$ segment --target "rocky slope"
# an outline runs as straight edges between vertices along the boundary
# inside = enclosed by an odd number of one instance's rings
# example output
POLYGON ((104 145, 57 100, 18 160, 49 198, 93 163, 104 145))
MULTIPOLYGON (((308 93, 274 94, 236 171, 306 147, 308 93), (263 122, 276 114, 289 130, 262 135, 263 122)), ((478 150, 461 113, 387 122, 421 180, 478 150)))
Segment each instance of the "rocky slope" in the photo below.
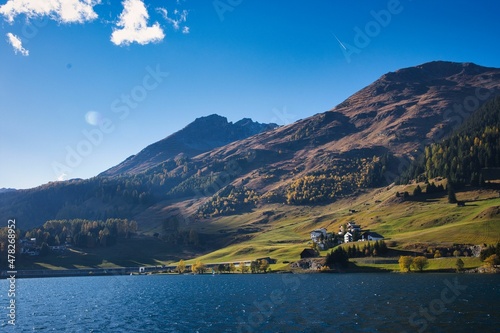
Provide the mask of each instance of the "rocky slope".
POLYGON ((100 174, 102 176, 115 176, 127 174, 131 175, 143 172, 156 165, 169 159, 174 158, 180 154, 184 157, 192 157, 215 148, 228 144, 277 127, 277 124, 263 124, 255 122, 248 118, 245 118, 235 123, 229 122, 226 117, 214 114, 204 117, 198 118, 183 129, 169 136, 164 139, 150 145, 137 154, 129 157, 121 163, 100 174))

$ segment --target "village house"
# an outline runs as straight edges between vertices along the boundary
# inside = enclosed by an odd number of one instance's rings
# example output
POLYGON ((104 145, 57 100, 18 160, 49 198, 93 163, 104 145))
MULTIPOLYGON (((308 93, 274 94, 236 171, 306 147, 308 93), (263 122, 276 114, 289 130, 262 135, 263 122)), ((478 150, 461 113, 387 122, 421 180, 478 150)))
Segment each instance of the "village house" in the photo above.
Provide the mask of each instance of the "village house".
POLYGON ((303 250, 300 255, 301 259, 308 258, 313 258, 318 257, 318 252, 313 249, 307 248, 303 250))
POLYGON ((327 230, 324 228, 320 228, 322 229, 317 229, 311 232, 310 236, 312 241, 315 243, 319 243, 327 239, 327 230))
POLYGON ((352 233, 356 232, 360 232, 361 230, 361 226, 356 224, 354 221, 349 221, 347 225, 347 230, 352 233))
POLYGON ((376 232, 367 231, 363 233, 361 237, 361 240, 366 241, 379 241, 384 239, 384 237, 376 232))
POLYGON ((40 254, 40 250, 38 246, 36 244, 36 238, 25 238, 20 240, 20 253, 22 254, 26 254, 32 256, 37 256, 40 254))
POLYGON ((344 243, 348 243, 353 241, 354 240, 353 236, 354 237, 353 233, 349 232, 348 232, 344 234, 344 243))

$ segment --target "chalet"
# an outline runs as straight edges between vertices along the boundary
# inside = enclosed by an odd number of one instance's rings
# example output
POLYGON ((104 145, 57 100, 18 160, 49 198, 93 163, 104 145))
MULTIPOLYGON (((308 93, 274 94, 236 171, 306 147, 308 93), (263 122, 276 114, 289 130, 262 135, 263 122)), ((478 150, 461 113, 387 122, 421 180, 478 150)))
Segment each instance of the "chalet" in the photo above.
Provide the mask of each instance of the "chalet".
POLYGON ((348 232, 344 234, 344 243, 348 243, 353 241, 353 234, 350 232, 348 232))
POLYGON ((345 232, 344 227, 342 224, 339 228, 338 236, 339 235, 343 235, 345 232))
POLYGON ((310 236, 312 241, 315 243, 319 243, 320 241, 328 239, 327 238, 327 230, 324 228, 320 228, 322 229, 317 229, 311 232, 310 236))
POLYGON ((314 249, 306 248, 300 254, 301 259, 308 258, 313 258, 318 257, 318 253, 314 249))
POLYGON ((39 248, 36 244, 36 238, 26 238, 20 240, 20 253, 23 254, 27 254, 31 256, 35 256, 39 255, 39 248))
POLYGON ((347 230, 352 233, 361 231, 361 228, 359 224, 358 226, 355 222, 351 221, 352 222, 348 222, 347 226, 347 230))
POLYGON ((362 234, 361 239, 364 241, 374 241, 383 240, 384 238, 383 236, 375 232, 367 231, 362 234))
POLYGON ((270 257, 265 257, 261 258, 258 258, 255 260, 260 261, 265 260, 269 263, 267 264, 275 264, 277 263, 277 259, 274 259, 270 257))

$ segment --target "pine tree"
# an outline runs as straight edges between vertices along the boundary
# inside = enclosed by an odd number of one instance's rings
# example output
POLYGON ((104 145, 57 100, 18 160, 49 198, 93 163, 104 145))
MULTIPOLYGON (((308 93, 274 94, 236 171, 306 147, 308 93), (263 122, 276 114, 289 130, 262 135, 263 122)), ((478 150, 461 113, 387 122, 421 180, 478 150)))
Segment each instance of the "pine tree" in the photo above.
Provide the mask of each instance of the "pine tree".
POLYGON ((457 200, 453 185, 451 184, 453 183, 449 183, 448 186, 448 202, 451 203, 457 203, 457 200))

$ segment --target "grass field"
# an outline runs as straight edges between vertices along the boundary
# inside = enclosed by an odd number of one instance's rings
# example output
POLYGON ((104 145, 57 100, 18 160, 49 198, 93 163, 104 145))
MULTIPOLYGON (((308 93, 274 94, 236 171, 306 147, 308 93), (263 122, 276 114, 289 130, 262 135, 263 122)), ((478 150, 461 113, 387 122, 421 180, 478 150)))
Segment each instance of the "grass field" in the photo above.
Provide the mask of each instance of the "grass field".
MULTIPOLYGON (((419 198, 402 202, 394 197, 396 192, 411 191, 417 185, 409 185, 367 190, 354 197, 344 198, 328 205, 310 206, 292 206, 277 204, 265 205, 247 213, 196 221, 189 226, 204 234, 223 235, 227 244, 206 253, 186 251, 182 254, 171 252, 165 243, 152 237, 140 236, 127 240, 122 240, 116 246, 69 253, 66 256, 39 258, 27 263, 28 267, 45 267, 53 269, 174 264, 183 258, 189 265, 199 259, 206 263, 236 262, 264 257, 271 257, 278 260, 277 265, 270 265, 273 270, 287 269, 288 264, 284 263, 298 260, 303 249, 310 246, 310 231, 319 228, 326 228, 328 232, 337 233, 340 226, 353 220, 365 230, 375 231, 383 235, 390 246, 400 250, 409 249, 415 244, 426 246, 461 244, 495 244, 500 241, 500 215, 496 207, 500 207, 500 198, 497 190, 473 189, 457 193, 457 199, 466 201, 465 207, 449 204, 446 195, 419 198)), ((444 269, 453 268, 455 258, 432 259, 429 269, 444 269)), ((398 270, 397 263, 385 263, 381 264, 368 260, 356 259, 358 266, 370 267, 374 266, 392 270, 398 270)), ((466 268, 481 266, 479 259, 465 258, 466 268)))
MULTIPOLYGON (((387 260, 387 258, 355 258, 350 261, 361 267, 367 267, 381 269, 385 270, 396 271, 396 272, 400 270, 398 262, 398 258, 395 258, 387 260), (387 261, 395 261, 391 263, 387 261)), ((456 264, 457 258, 453 257, 446 258, 430 259, 428 260, 429 265, 424 271, 444 271, 448 270, 453 271, 456 269, 456 264)), ((470 269, 478 267, 483 264, 479 258, 473 257, 459 257, 464 263, 464 269, 470 269)))
POLYGON ((448 203, 446 195, 422 198, 417 201, 394 202, 395 192, 411 191, 414 186, 399 186, 369 191, 354 198, 344 199, 329 205, 310 207, 285 206, 281 205, 266 206, 249 214, 219 218, 206 227, 215 232, 220 228, 239 228, 250 225, 261 218, 264 211, 272 210, 280 219, 260 226, 261 230, 252 234, 250 239, 198 257, 204 262, 229 261, 267 256, 275 257, 279 261, 294 261, 299 259, 300 252, 308 246, 309 234, 313 229, 325 227, 329 232, 337 232, 339 227, 349 221, 355 221, 365 229, 369 229, 381 234, 399 249, 405 249, 413 244, 450 245, 454 243, 465 244, 496 244, 500 239, 500 214, 488 214, 492 207, 500 206, 500 199, 497 192, 492 190, 473 190, 456 193, 459 200, 467 200, 466 207, 460 207, 448 203), (348 212, 355 209, 355 213, 348 212))

